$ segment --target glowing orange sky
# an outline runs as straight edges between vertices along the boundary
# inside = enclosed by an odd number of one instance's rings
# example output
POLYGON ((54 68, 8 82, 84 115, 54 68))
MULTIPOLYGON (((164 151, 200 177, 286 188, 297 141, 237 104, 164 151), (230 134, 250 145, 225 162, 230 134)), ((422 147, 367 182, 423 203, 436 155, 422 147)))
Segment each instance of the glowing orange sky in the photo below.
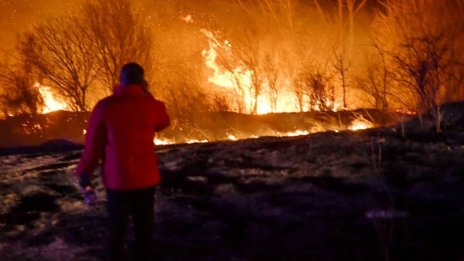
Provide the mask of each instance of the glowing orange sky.
POLYGON ((67 1, 59 0, 0 0, 0 49, 10 49, 14 43, 15 38, 18 33, 27 28, 44 17, 48 17, 56 15, 61 15, 65 12, 69 11, 73 4, 69 2, 75 3, 82 0, 67 1))

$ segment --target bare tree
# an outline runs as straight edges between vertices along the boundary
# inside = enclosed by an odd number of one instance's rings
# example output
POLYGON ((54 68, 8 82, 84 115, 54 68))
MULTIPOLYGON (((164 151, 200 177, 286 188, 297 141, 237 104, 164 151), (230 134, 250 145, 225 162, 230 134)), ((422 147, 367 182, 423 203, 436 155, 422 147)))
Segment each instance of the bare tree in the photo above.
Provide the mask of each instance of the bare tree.
MULTIPOLYGON (((296 0, 280 0, 276 1, 264 0, 245 1, 241 0, 235 0, 243 14, 242 25, 243 30, 230 32, 233 36, 233 59, 226 60, 225 63, 243 65, 247 75, 239 75, 238 79, 246 76, 250 78, 248 82, 239 86, 240 91, 245 99, 246 106, 251 113, 256 114, 258 110, 264 108, 263 103, 272 111, 277 109, 278 99, 278 93, 283 85, 279 83, 280 79, 284 73, 285 68, 277 67, 284 64, 285 50, 294 37, 296 28, 296 14, 298 3, 296 0)), ((231 72, 238 67, 224 65, 231 72)))
POLYGON ((150 70, 152 65, 151 60, 151 33, 147 26, 145 26, 144 21, 136 15, 132 1, 128 0, 116 0, 112 1, 102 0, 87 0, 82 8, 82 23, 89 29, 85 31, 87 39, 92 39, 92 44, 90 50, 93 52, 98 70, 97 75, 100 81, 106 86, 107 94, 112 93, 114 86, 118 83, 119 77, 119 70, 126 62, 137 62, 143 65, 145 69, 150 70))
POLYGON ((263 50, 260 48, 261 42, 260 36, 247 31, 241 33, 241 41, 233 42, 233 47, 227 40, 225 45, 222 41, 217 40, 215 36, 210 32, 206 30, 202 30, 205 35, 210 39, 210 44, 214 50, 215 62, 220 68, 221 74, 226 75, 227 83, 223 83, 233 89, 235 98, 237 102, 237 108, 239 112, 246 112, 256 114, 258 105, 258 96, 261 94, 264 77, 261 66, 261 59, 263 50))
POLYGON ((210 44, 216 55, 215 62, 227 73, 228 83, 232 85, 227 87, 232 87, 233 94, 229 96, 231 96, 232 103, 236 103, 235 109, 240 113, 247 111, 248 102, 247 97, 249 97, 250 84, 251 78, 251 71, 246 69, 241 63, 236 61, 236 59, 233 59, 229 44, 223 45, 216 39, 212 33, 207 30, 202 30, 203 34, 209 38, 210 44))
POLYGON ((15 61, 15 64, 2 65, 0 73, 0 85, 3 87, 0 93, 0 103, 2 107, 2 110, 5 115, 15 115, 24 113, 31 114, 37 114, 43 104, 43 101, 38 89, 36 88, 34 84, 36 80, 32 71, 32 67, 23 60, 15 61))
POLYGON ((455 1, 448 1, 445 5, 434 1, 424 1, 418 0, 410 1, 388 0, 384 2, 387 13, 379 15, 376 29, 379 35, 389 34, 389 39, 384 39, 384 45, 392 64, 395 80, 402 86, 411 90, 416 100, 416 109, 420 117, 424 112, 430 112, 437 133, 441 131, 442 114, 440 105, 449 97, 455 95, 452 85, 456 83, 456 68, 461 67, 462 52, 459 52, 457 48, 463 36, 463 24, 462 15, 456 14, 455 1))
POLYGON ((69 17, 48 21, 23 34, 18 43, 20 55, 28 58, 27 62, 33 66, 46 84, 53 88, 59 95, 67 100, 72 110, 77 111, 87 111, 89 108, 87 100, 87 93, 95 78, 94 56, 89 47, 91 40, 82 36, 85 29, 76 17, 69 17))
POLYGON ((333 38, 327 40, 331 41, 330 48, 326 53, 333 52, 334 56, 326 59, 330 61, 339 77, 341 83, 339 87, 341 89, 342 97, 342 106, 345 111, 348 104, 347 94, 349 85, 348 72, 351 68, 351 63, 353 59, 355 32, 356 25, 355 21, 357 17, 363 9, 367 2, 367 0, 337 0, 334 9, 332 3, 330 3, 331 8, 321 5, 320 1, 316 0, 312 0, 313 3, 317 12, 318 12, 323 24, 327 31, 329 31, 333 38))
POLYGON ((373 101, 373 106, 377 109, 386 111, 389 110, 389 99, 392 79, 390 69, 387 64, 385 51, 380 46, 378 42, 374 39, 373 44, 374 53, 367 53, 365 71, 362 71, 360 76, 356 77, 356 88, 369 95, 373 101))
POLYGON ((234 53, 236 58, 238 58, 245 67, 246 68, 251 71, 250 78, 250 84, 245 85, 247 93, 252 98, 248 100, 248 105, 254 115, 258 112, 259 101, 258 97, 262 94, 263 90, 263 84, 265 80, 265 74, 263 66, 264 52, 262 40, 261 36, 256 34, 252 34, 252 32, 248 32, 247 36, 243 38, 243 40, 239 45, 238 43, 234 53))
POLYGON ((335 61, 334 68, 339 75, 341 83, 342 93, 342 105, 344 110, 348 109, 347 108, 347 89, 348 85, 347 72, 349 71, 350 67, 349 63, 345 60, 348 60, 344 54, 337 54, 336 52, 335 57, 335 61))
POLYGON ((170 109, 170 115, 179 120, 185 122, 193 122, 201 116, 200 113, 215 111, 226 111, 230 108, 221 100, 220 92, 207 91, 200 83, 201 82, 197 74, 193 73, 194 69, 187 63, 184 64, 179 64, 176 71, 171 72, 177 77, 169 77, 169 79, 163 86, 164 91, 160 96, 167 104, 170 109))
POLYGON ((282 72, 281 73, 280 63, 274 61, 277 60, 269 54, 265 56, 264 63, 264 67, 265 75, 266 79, 265 80, 267 84, 269 97, 273 112, 277 110, 277 106, 279 91, 280 90, 279 85, 282 72))
POLYGON ((305 108, 305 98, 307 91, 308 86, 306 78, 304 75, 300 73, 293 81, 293 90, 295 95, 297 99, 298 105, 300 112, 303 112, 305 108))
POLYGON ((327 81, 326 80, 321 73, 316 73, 312 75, 311 79, 310 84, 312 91, 310 94, 310 101, 311 107, 317 110, 322 111, 326 111, 331 109, 330 106, 331 103, 327 101, 328 97, 326 86, 327 81))
POLYGON ((302 71, 297 78, 295 83, 295 88, 298 88, 297 92, 299 92, 301 97, 297 98, 299 99, 301 109, 307 107, 310 111, 330 111, 334 110, 334 98, 333 91, 330 84, 330 77, 322 71, 317 69, 302 71))
MULTIPOLYGON (((150 34, 135 15, 130 0, 119 0, 110 2, 101 0, 89 1, 84 4, 77 16, 65 17, 53 20, 49 20, 28 32, 23 34, 19 42, 19 49, 23 56, 28 57, 29 61, 37 70, 42 81, 54 89, 59 96, 67 100, 72 110, 77 111, 85 111, 90 109, 88 93, 89 89, 96 84, 97 79, 106 86, 106 94, 112 93, 114 87, 118 81, 120 67, 125 63, 132 61, 136 61, 143 64, 150 71, 150 34)), ((100 92, 96 96, 102 96, 105 94, 100 92)))
POLYGON ((340 82, 341 80, 342 96, 342 103, 344 127, 346 131, 348 128, 348 115, 346 109, 347 111, 347 93, 348 81, 347 74, 350 68, 350 66, 347 61, 347 57, 346 57, 345 53, 340 54, 336 52, 335 53, 335 57, 334 68, 336 72, 339 76, 340 82))

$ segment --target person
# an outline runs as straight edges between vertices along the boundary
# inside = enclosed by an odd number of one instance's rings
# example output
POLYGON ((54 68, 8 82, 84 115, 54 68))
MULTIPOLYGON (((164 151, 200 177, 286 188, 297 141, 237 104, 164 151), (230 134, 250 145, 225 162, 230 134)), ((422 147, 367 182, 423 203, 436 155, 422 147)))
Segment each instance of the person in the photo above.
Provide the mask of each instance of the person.
POLYGON ((125 249, 129 217, 132 217, 134 228, 136 260, 149 260, 153 241, 154 213, 154 195, 155 187, 161 180, 153 141, 155 133, 168 127, 170 121, 164 103, 155 99, 148 91, 143 69, 138 63, 128 63, 122 67, 120 74, 120 83, 114 90, 114 94, 99 101, 93 110, 91 114, 86 136, 84 150, 76 171, 80 186, 88 203, 92 204, 95 200, 95 193, 92 185, 93 171, 102 159, 102 182, 106 190, 109 231, 108 254, 109 260, 124 260, 128 257, 125 249))

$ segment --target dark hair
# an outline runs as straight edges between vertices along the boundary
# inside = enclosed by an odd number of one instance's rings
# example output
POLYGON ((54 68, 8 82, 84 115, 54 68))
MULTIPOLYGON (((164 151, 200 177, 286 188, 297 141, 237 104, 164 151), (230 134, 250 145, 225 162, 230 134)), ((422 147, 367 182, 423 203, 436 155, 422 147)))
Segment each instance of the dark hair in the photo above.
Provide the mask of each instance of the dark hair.
POLYGON ((124 65, 121 70, 120 75, 120 80, 121 84, 126 84, 124 85, 133 84, 145 84, 146 82, 144 78, 144 70, 142 66, 136 63, 132 62, 124 65))

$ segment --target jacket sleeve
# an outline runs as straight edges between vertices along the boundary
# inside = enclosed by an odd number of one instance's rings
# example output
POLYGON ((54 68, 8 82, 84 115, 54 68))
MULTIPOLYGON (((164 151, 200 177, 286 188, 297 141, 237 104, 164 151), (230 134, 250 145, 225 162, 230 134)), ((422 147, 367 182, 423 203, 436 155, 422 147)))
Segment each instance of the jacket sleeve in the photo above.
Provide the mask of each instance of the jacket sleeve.
POLYGON ((92 178, 94 169, 96 168, 100 160, 103 156, 104 150, 106 143, 106 128, 103 116, 103 112, 102 108, 101 103, 97 104, 92 112, 87 130, 85 141, 84 150, 76 171, 76 174, 79 180, 82 175, 88 175, 90 179, 92 178))
POLYGON ((155 127, 155 131, 160 131, 166 128, 170 125, 170 119, 168 114, 167 113, 166 108, 164 103, 160 102, 160 105, 157 113, 158 115, 158 120, 155 127))

